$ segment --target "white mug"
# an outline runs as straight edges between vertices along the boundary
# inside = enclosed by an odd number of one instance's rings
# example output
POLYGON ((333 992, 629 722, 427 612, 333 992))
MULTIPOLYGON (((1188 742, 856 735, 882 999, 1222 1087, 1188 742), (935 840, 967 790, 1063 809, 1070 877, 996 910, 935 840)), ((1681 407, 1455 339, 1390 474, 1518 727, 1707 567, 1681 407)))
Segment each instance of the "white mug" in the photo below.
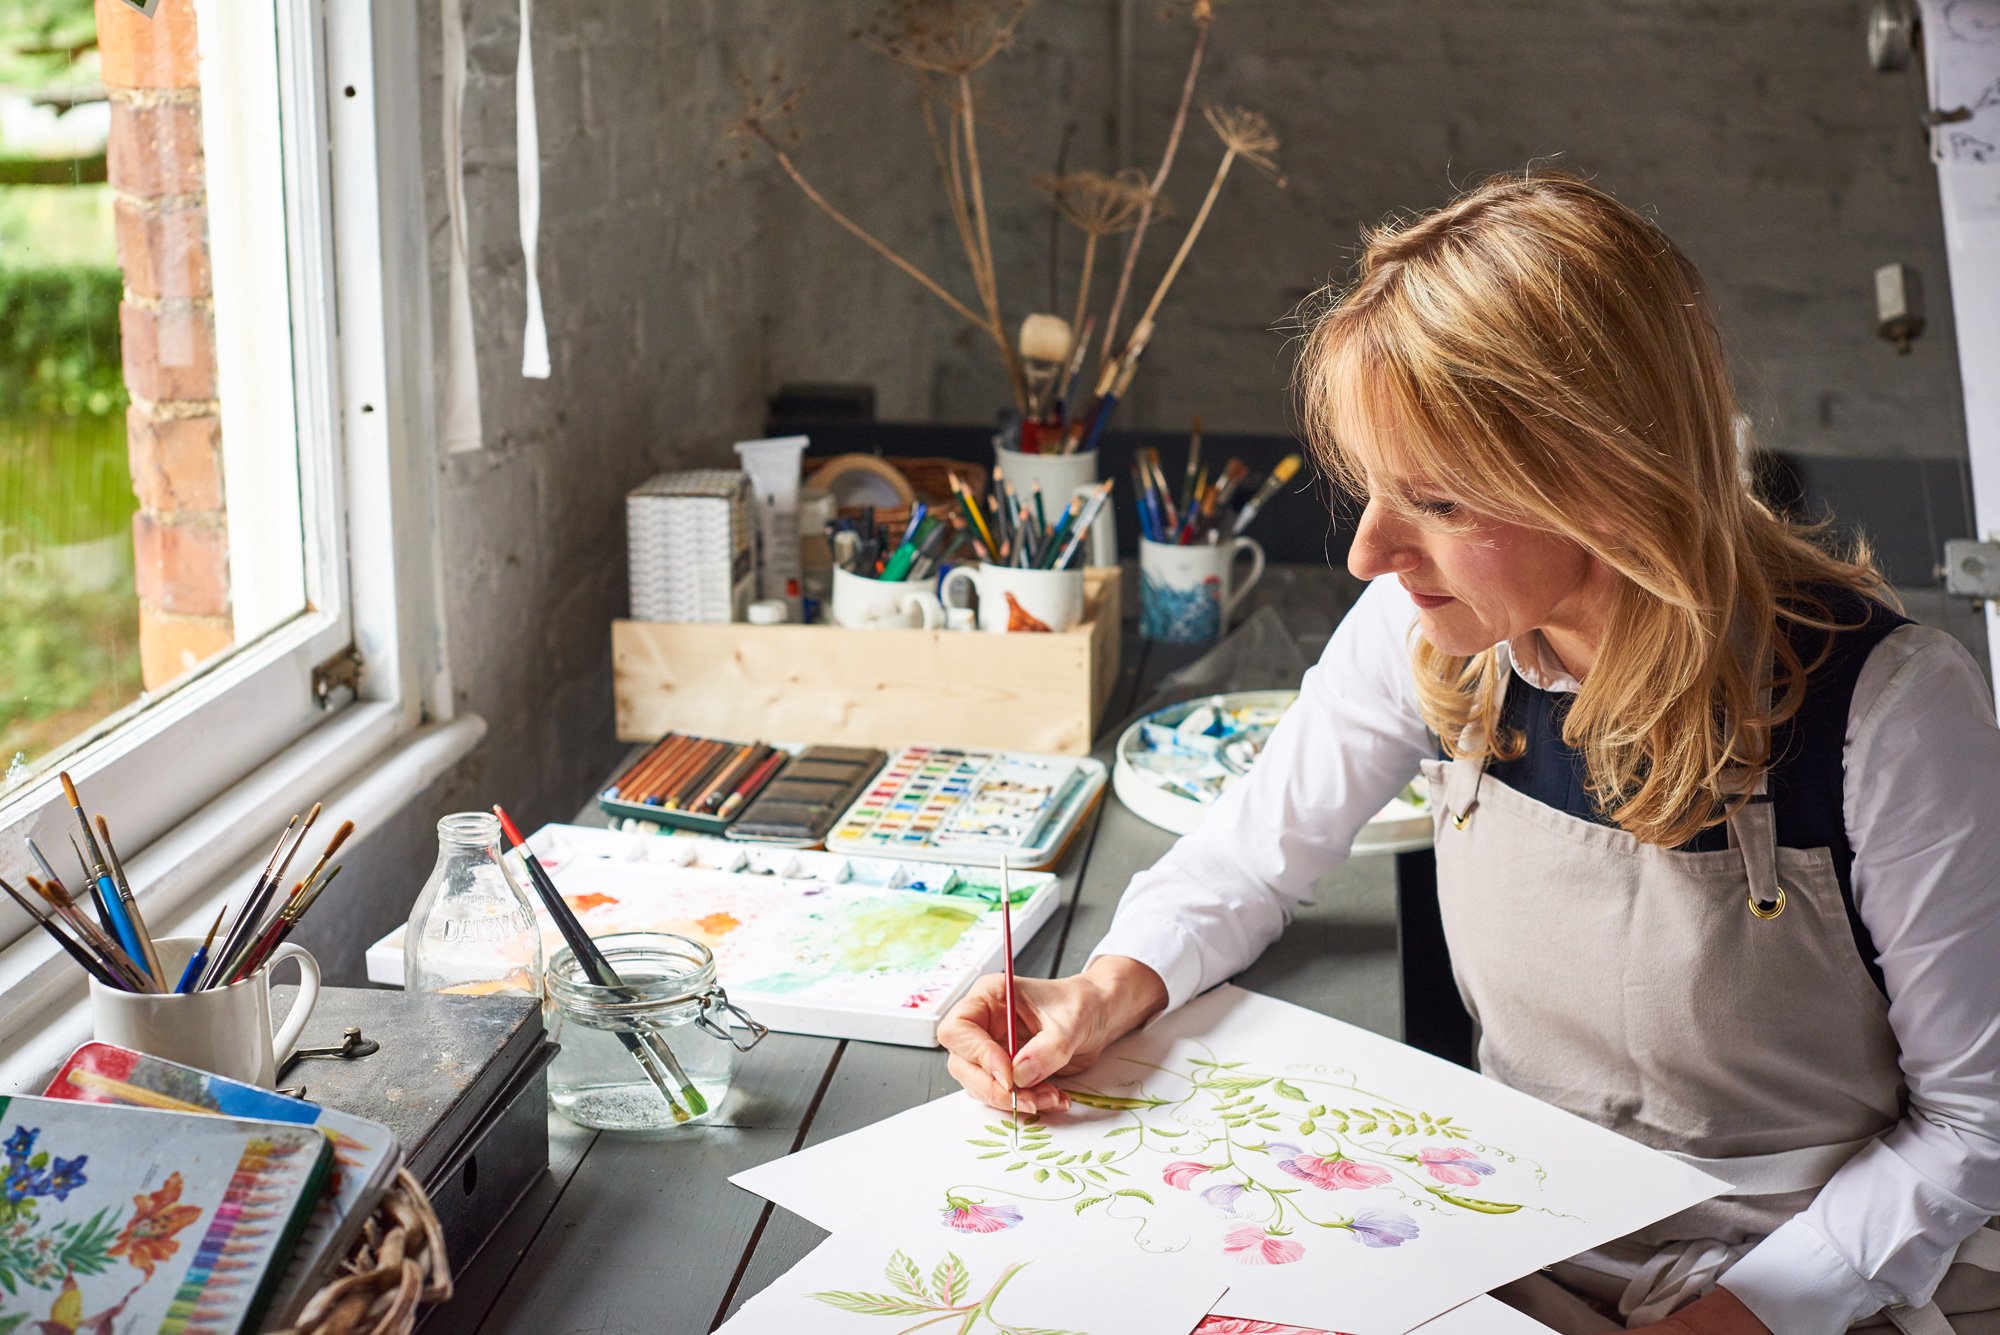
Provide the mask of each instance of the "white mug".
MULTIPOLYGON (((132 993, 89 982, 95 1039, 269 1089, 275 1087, 277 1072, 294 1051, 319 995, 322 977, 315 958, 301 946, 286 942, 251 976, 226 986, 185 994, 132 993), (270 976, 279 961, 297 959, 301 975, 299 992, 282 1027, 274 1035, 270 1002, 270 976)), ((164 974, 175 982, 201 942, 199 937, 159 939, 155 944, 164 974)))
MULTIPOLYGON (((1098 452, 1070 454, 1029 454, 995 446, 996 463, 1022 503, 1031 504, 1034 487, 1039 482, 1049 523, 1054 525, 1073 497, 1083 496, 1086 500, 1098 490, 1098 452)), ((1118 565, 1116 536, 1111 505, 1104 505, 1086 534, 1077 564, 1100 568, 1118 565)))
POLYGON ((1265 553, 1254 539, 1244 536, 1214 544, 1173 545, 1142 539, 1140 552, 1141 594, 1140 634, 1149 641, 1200 642, 1220 637, 1238 605, 1260 579, 1265 567, 1265 553), (1252 557, 1248 577, 1234 581, 1235 558, 1242 553, 1252 557))
POLYGON ((929 580, 888 581, 873 579, 836 567, 833 572, 832 619, 839 626, 860 629, 936 629, 944 626, 944 610, 929 580))
POLYGON ((960 582, 973 588, 978 600, 977 625, 986 632, 1031 631, 1065 632, 1082 622, 1084 606, 1083 571, 1076 569, 1054 571, 985 564, 953 567, 944 578, 940 592, 948 604, 960 582))

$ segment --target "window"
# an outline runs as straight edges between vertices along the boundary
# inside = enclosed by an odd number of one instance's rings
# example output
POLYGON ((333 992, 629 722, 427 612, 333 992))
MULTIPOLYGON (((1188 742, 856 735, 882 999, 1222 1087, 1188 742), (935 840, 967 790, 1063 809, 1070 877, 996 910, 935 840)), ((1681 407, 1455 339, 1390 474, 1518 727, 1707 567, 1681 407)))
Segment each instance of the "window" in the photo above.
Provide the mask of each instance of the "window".
MULTIPOLYGON (((15 0, 0 12, 0 181, 40 173, 19 201, 0 185, 0 303, 11 280, 45 295, 62 272, 71 306, 36 305, 43 345, 74 351, 14 372, 54 383, 27 422, 0 405, 0 545, 0 790, 0 874, 25 870, 24 834, 55 854, 72 822, 52 775, 67 767, 93 810, 109 816, 128 860, 230 794, 240 813, 247 780, 317 739, 324 761, 305 783, 330 784, 415 721, 424 699, 448 709, 433 663, 403 649, 432 612, 422 603, 427 507, 427 314, 419 301, 388 311, 382 294, 424 285, 420 170, 409 144, 386 150, 376 125, 415 121, 414 21, 399 8, 294 0, 161 0, 152 18, 88 0, 15 0), (316 668, 353 656, 358 639, 368 668, 357 689, 315 690, 316 668)), ((26 928, 9 905, 0 910, 0 947, 26 928)), ((237 835, 200 841, 214 872, 237 835)), ((0 307, 0 358, 11 354, 14 307, 0 307)))

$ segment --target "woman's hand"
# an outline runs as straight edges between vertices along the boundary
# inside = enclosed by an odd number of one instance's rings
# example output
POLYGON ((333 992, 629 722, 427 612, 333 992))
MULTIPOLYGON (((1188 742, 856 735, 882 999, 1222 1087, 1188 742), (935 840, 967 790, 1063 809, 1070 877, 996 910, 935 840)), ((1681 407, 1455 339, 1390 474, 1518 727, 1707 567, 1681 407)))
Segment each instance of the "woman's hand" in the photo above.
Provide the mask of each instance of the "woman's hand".
MULTIPOLYGON (((1049 1082, 1052 1076, 1084 1070, 1113 1042, 1162 1010, 1168 1001, 1165 985, 1152 968, 1126 957, 1106 956, 1093 960, 1083 973, 1059 979, 1015 978, 1016 1037, 1020 1045, 1013 1063, 1013 1082, 1023 1114, 1066 1109, 1069 1097, 1049 1082)), ((998 974, 983 977, 940 1023, 936 1036, 950 1054, 949 1072, 973 1095, 994 1108, 1010 1108, 1004 980, 998 974)))
POLYGON ((1664 1320, 1650 1326, 1634 1328, 1654 1332, 1658 1335, 1770 1335, 1769 1328, 1726 1287, 1717 1287, 1705 1296, 1675 1312, 1664 1320))

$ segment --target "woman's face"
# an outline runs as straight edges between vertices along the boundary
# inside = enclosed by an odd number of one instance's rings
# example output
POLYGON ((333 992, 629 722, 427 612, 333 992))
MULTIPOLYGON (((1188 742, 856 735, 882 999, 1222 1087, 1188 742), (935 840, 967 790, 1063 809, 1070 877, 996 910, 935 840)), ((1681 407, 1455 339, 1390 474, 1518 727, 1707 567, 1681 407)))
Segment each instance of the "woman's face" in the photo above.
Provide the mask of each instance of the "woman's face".
POLYGON ((1401 476, 1377 460, 1367 468, 1368 496, 1349 555, 1349 571, 1364 581, 1394 573, 1418 609, 1420 634, 1439 651, 1454 656, 1469 656, 1540 629, 1565 666, 1580 678, 1588 669, 1610 603, 1610 573, 1581 546, 1559 535, 1482 515, 1421 477, 1401 476))

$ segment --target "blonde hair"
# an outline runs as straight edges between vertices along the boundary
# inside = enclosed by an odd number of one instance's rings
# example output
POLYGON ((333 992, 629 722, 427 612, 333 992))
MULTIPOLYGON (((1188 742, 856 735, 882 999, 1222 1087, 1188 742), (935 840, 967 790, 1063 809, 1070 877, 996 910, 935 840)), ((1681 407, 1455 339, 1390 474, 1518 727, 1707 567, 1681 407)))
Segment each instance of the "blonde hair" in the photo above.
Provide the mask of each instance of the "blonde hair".
MULTIPOLYGON (((1368 495, 1358 451, 1394 449, 1398 461, 1472 511, 1572 540, 1617 576, 1609 614, 1594 660, 1563 721, 1563 740, 1583 755, 1592 799, 1618 825, 1647 843, 1674 848, 1743 805, 1751 776, 1769 766, 1772 730, 1799 710, 1811 666, 1802 662, 1780 622, 1843 630, 1817 585, 1879 597, 1884 583, 1864 549, 1848 560, 1818 546, 1815 531, 1776 515, 1752 495, 1738 461, 1736 397, 1716 324, 1696 269, 1653 223, 1577 176, 1547 172, 1491 179, 1440 210, 1368 232, 1356 280, 1309 323, 1298 379, 1302 421, 1317 459, 1354 495, 1368 495)), ((1449 755, 1518 757, 1524 742, 1498 728, 1498 647, 1460 658, 1417 639, 1412 652, 1421 711, 1449 755)))

